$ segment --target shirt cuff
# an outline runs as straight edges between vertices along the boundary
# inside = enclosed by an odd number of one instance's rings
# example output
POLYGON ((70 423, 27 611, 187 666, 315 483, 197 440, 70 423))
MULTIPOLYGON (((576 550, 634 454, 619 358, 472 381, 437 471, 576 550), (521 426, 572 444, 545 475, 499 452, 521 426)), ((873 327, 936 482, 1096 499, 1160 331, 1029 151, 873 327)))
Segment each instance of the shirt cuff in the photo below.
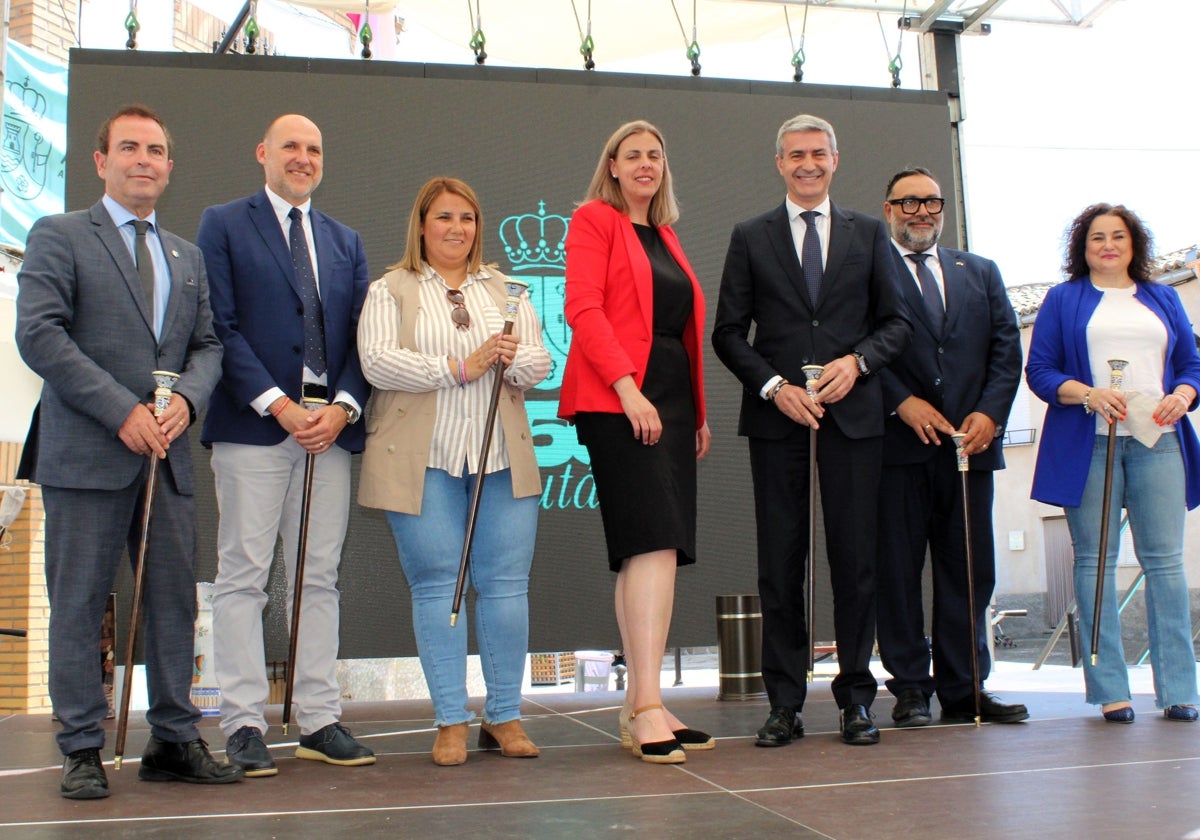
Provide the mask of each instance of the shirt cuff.
POLYGON ((760 390, 759 395, 763 400, 769 400, 769 395, 774 386, 784 378, 780 375, 776 375, 769 379, 760 390))

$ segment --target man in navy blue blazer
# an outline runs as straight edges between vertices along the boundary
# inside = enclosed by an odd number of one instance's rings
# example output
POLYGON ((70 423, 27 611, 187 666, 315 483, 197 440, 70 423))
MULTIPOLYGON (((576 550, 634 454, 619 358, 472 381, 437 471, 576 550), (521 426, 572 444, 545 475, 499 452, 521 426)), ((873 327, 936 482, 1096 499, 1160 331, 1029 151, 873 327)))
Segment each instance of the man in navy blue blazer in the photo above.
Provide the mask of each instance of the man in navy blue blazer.
MULTIPOLYGON (((972 721, 975 713, 970 647, 976 646, 981 686, 990 666, 985 615, 995 582, 992 512, 994 471, 1005 467, 1001 440, 1022 370, 1019 329, 996 263, 965 252, 936 246, 942 230, 944 197, 929 169, 913 168, 898 172, 889 183, 883 208, 891 234, 899 295, 914 329, 911 345, 880 374, 886 411, 884 457, 879 506, 877 633, 882 662, 892 676, 885 685, 898 698, 891 715, 898 728, 930 724, 929 699, 936 691, 945 721, 972 721), (974 586, 973 614, 968 597, 966 548, 961 485, 952 433, 964 432, 963 448, 967 454, 974 586), (921 582, 927 547, 931 558, 933 580, 932 653, 926 639, 921 582)), ((1010 724, 1029 718, 1025 705, 1005 703, 986 691, 981 694, 982 720, 1010 724)))
POLYGON ((357 353, 357 323, 369 280, 365 253, 360 234, 311 207, 311 196, 322 180, 324 151, 319 127, 301 114, 280 115, 268 127, 255 155, 265 171, 266 187, 249 197, 204 211, 197 236, 209 272, 214 325, 225 351, 221 381, 211 399, 201 439, 211 447, 219 510, 218 567, 214 596, 214 660, 221 693, 221 727, 227 737, 227 757, 252 777, 276 775, 277 767, 263 739, 267 729, 264 710, 268 694, 262 623, 268 577, 278 537, 282 539, 290 605, 293 595, 303 479, 307 456, 315 456, 294 692, 301 737, 295 756, 340 765, 373 764, 375 756, 340 724, 340 690, 334 673, 339 641, 338 567, 349 515, 351 453, 363 451, 365 436, 359 418, 369 392, 357 353))

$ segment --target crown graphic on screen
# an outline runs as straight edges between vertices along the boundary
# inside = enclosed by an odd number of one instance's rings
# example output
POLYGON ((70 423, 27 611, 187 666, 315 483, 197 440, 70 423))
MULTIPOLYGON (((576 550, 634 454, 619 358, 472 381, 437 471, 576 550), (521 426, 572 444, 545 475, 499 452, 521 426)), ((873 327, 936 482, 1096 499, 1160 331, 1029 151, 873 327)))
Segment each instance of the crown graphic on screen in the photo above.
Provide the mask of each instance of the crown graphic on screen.
POLYGON ((20 99, 20 104, 23 111, 37 117, 41 117, 45 115, 47 108, 47 101, 44 95, 36 88, 30 86, 30 78, 26 76, 23 84, 12 81, 6 83, 8 89, 20 99))
POLYGON ((565 264, 565 240, 570 219, 560 215, 546 213, 545 201, 540 201, 537 214, 529 213, 507 217, 500 224, 498 234, 510 264, 513 270, 526 270, 536 268, 551 268, 562 269, 565 264))

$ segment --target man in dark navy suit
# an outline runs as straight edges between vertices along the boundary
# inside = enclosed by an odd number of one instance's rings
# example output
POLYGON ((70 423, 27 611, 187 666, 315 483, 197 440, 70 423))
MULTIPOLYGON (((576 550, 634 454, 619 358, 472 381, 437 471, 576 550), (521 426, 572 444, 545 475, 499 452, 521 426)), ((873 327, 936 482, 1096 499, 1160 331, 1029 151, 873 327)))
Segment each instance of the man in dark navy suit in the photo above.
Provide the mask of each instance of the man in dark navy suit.
MULTIPOLYGON (((878 642, 883 664, 892 676, 886 686, 898 698, 892 716, 897 727, 924 726, 931 721, 929 699, 936 690, 945 721, 973 721, 975 713, 970 647, 975 644, 981 681, 989 670, 986 613, 995 582, 992 512, 994 471, 1004 467, 1001 439, 1021 373, 1019 329, 998 269, 993 261, 936 245, 942 230, 944 198, 930 171, 916 167, 895 174, 889 183, 883 208, 891 233, 900 296, 914 329, 912 344, 881 374, 886 412, 883 471, 879 505, 878 642), (973 616, 968 599, 966 548, 961 485, 952 433, 961 431, 968 463, 974 590, 973 616), (927 548, 931 557, 933 578, 932 654, 926 640, 921 581, 927 548)), ((1029 718, 1025 705, 1004 703, 988 692, 981 693, 982 720, 1009 724, 1029 718)))
POLYGON ((912 333, 897 300, 894 260, 885 227, 878 219, 839 208, 829 200, 829 188, 839 160, 833 126, 819 118, 802 114, 785 122, 778 131, 776 164, 787 188, 787 199, 769 212, 735 226, 724 265, 712 342, 717 355, 744 385, 738 433, 748 437, 756 508, 759 588, 763 616, 762 671, 772 711, 755 740, 760 747, 781 746, 804 734, 799 713, 805 700, 809 644, 804 609, 810 427, 820 429, 817 461, 834 601, 834 618, 839 670, 831 689, 841 712, 842 739, 848 744, 869 745, 880 740, 869 710, 876 693, 876 681, 869 668, 875 628, 876 505, 882 456, 883 402, 877 371, 898 356, 912 333), (802 367, 811 364, 824 365, 815 401, 806 396, 802 367))
POLYGON ((369 392, 357 355, 357 323, 369 280, 365 253, 360 234, 313 208, 311 198, 323 176, 324 150, 319 128, 303 115, 287 114, 272 121, 255 152, 267 182, 255 195, 204 211, 197 236, 210 276, 214 327, 225 349, 222 379, 213 395, 201 438, 211 449, 219 509, 218 568, 214 596, 214 655, 228 759, 252 777, 276 775, 277 767, 263 740, 267 727, 264 712, 268 691, 261 620, 277 536, 282 538, 291 604, 306 458, 315 457, 294 690, 301 736, 295 756, 340 765, 374 764, 375 756, 340 724, 340 691, 335 674, 339 627, 338 568, 348 521, 351 453, 364 449, 363 425, 357 422, 369 392), (305 399, 321 401, 313 411, 301 404, 305 399))

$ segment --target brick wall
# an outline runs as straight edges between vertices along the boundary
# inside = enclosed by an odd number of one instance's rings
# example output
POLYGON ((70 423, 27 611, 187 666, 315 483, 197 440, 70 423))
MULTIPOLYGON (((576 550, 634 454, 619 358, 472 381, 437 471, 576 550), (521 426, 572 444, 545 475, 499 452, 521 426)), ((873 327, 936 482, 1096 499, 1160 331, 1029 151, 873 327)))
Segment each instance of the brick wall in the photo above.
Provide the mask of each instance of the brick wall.
POLYGON ((9 37, 16 42, 41 51, 61 61, 67 61, 69 50, 77 45, 76 29, 78 25, 80 0, 11 0, 10 11, 9 37))
POLYGON ((20 444, 0 442, 0 484, 18 484, 26 489, 27 495, 20 515, 7 531, 0 549, 0 627, 24 629, 28 631, 26 639, 0 635, 0 714, 28 712, 50 713, 50 702, 48 692, 48 635, 49 607, 44 578, 44 512, 39 488, 26 482, 14 482, 13 478, 21 449, 20 444))

